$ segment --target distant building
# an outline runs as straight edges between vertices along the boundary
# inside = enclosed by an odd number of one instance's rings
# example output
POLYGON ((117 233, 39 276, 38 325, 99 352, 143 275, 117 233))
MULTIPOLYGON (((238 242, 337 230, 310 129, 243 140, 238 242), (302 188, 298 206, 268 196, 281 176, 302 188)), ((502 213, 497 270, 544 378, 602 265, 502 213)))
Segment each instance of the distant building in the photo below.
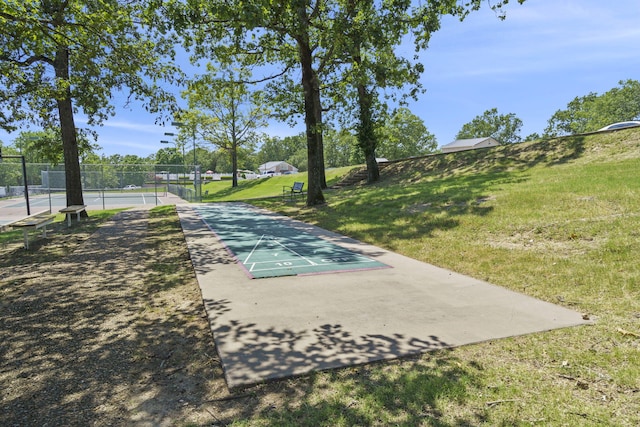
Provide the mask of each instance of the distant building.
POLYGON ((484 148, 496 146, 500 145, 498 141, 493 138, 489 137, 482 138, 462 139, 454 141, 441 147, 443 153, 447 153, 460 151, 471 150, 480 148, 484 148))
POLYGON ((284 161, 273 161, 262 164, 258 167, 260 174, 266 174, 270 173, 274 174, 293 173, 297 173, 298 169, 284 161))

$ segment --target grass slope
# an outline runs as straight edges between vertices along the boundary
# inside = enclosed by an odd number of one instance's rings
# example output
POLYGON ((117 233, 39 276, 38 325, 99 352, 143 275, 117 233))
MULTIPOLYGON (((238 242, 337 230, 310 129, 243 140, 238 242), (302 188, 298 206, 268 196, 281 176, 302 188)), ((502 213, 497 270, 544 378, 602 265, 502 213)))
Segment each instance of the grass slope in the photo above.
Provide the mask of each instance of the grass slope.
POLYGON ((428 354, 414 360, 314 375, 294 410, 271 412, 241 425, 297 424, 300 419, 312 420, 307 425, 584 425, 640 426, 640 140, 640 131, 627 131, 533 142, 476 151, 433 156, 396 163, 383 171, 383 179, 378 184, 327 193, 327 205, 312 209, 271 200, 255 202, 263 206, 388 249, 583 312, 598 321, 593 326, 565 329, 428 354))
MULTIPOLYGON (((206 196, 203 196, 203 202, 242 201, 259 198, 281 198, 283 194, 283 187, 287 186, 291 187, 295 181, 303 181, 305 184, 304 191, 308 183, 307 172, 297 174, 276 176, 272 177, 248 180, 240 180, 237 187, 233 188, 231 180, 218 181, 214 181, 204 184, 202 189, 203 193, 208 192, 206 196)), ((354 167, 341 167, 343 168, 328 169, 326 172, 326 178, 328 186, 330 186, 337 182, 350 171, 354 167)))

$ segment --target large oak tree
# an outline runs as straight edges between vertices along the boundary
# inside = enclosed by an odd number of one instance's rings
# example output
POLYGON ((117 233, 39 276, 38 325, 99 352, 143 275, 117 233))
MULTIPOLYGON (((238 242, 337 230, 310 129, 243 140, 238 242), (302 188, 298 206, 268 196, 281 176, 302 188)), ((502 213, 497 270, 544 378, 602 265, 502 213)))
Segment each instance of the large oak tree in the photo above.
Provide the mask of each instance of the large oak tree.
POLYGON ((83 203, 78 146, 78 131, 75 118, 78 113, 84 114, 89 125, 98 125, 115 112, 111 100, 122 92, 127 99, 145 100, 145 106, 151 111, 158 111, 164 104, 171 105, 173 98, 158 85, 159 80, 179 75, 175 67, 162 64, 158 59, 163 52, 162 45, 152 40, 153 30, 145 26, 145 1, 92 0, 2 0, 0 7, 0 127, 10 131, 25 123, 31 123, 45 129, 58 129, 62 140, 68 205, 83 203))
MULTIPOLYGON (((302 106, 306 130, 308 161, 308 179, 307 206, 324 203, 322 189, 327 186, 324 174, 323 137, 325 105, 322 94, 333 86, 331 99, 349 98, 349 91, 357 104, 346 108, 357 113, 359 144, 365 152, 368 165, 374 169, 369 181, 377 180, 375 157, 375 126, 374 109, 378 100, 378 88, 400 88, 406 83, 416 84, 421 67, 396 56, 394 50, 411 31, 418 49, 425 48, 431 33, 437 29, 441 15, 450 14, 462 17, 482 4, 483 0, 431 0, 414 7, 411 0, 192 0, 185 5, 179 0, 167 0, 166 10, 184 38, 186 46, 192 50, 194 59, 207 58, 220 61, 228 61, 235 55, 250 57, 253 64, 275 67, 274 74, 265 78, 278 78, 278 82, 269 86, 281 91, 273 98, 292 107, 302 106), (298 89, 292 89, 291 82, 299 82, 298 89), (348 81, 352 89, 347 89, 341 82, 348 81)), ((497 8, 509 1, 505 0, 494 3, 492 7, 497 8)))

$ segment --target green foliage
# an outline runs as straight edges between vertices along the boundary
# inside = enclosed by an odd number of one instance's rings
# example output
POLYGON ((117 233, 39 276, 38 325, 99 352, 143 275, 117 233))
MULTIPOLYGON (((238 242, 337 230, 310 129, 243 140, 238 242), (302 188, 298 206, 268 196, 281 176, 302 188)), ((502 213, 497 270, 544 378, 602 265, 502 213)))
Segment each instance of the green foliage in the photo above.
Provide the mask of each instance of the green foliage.
POLYGON ((147 105, 151 111, 173 101, 171 95, 153 82, 163 78, 169 78, 179 72, 175 67, 159 61, 158 50, 162 44, 149 40, 149 28, 141 32, 140 22, 144 22, 139 2, 124 3, 106 0, 41 2, 32 0, 7 0, 0 3, 0 43, 3 47, 0 58, 0 100, 4 106, 0 127, 11 130, 21 121, 31 121, 47 129, 56 127, 59 121, 56 101, 64 98, 69 90, 76 107, 87 116, 89 124, 98 124, 113 114, 113 107, 110 103, 114 91, 129 88, 134 98, 148 97, 151 101, 147 105), (52 72, 57 52, 61 49, 66 50, 69 62, 69 74, 67 79, 53 78, 52 72))
MULTIPOLYGON (((161 87, 159 80, 171 80, 180 72, 174 65, 161 63, 160 56, 170 52, 173 44, 164 42, 148 24, 148 10, 143 9, 144 2, 124 2, 108 0, 62 1, 8 0, 0 3, 0 46, 4 47, 0 54, 0 103, 3 107, 0 116, 0 127, 11 131, 22 123, 34 123, 45 129, 59 129, 64 153, 66 197, 66 204, 83 204, 79 145, 74 115, 79 111, 85 114, 89 125, 100 124, 113 114, 112 98, 116 91, 129 91, 128 97, 146 101, 147 110, 158 112, 162 107, 172 108, 175 100, 173 96, 161 87)), ((56 151, 52 149, 46 152, 51 155, 56 151)))
POLYGON ((157 151, 154 159, 156 164, 161 164, 170 165, 183 164, 184 160, 182 153, 178 151, 176 147, 171 148, 164 148, 157 151))
POLYGON ((217 147, 227 150, 244 145, 250 148, 255 145, 258 139, 257 129, 266 125, 266 119, 269 113, 260 91, 250 91, 248 85, 243 82, 250 78, 250 73, 248 69, 235 67, 217 68, 210 64, 207 67, 207 74, 196 76, 188 82, 188 89, 182 93, 189 102, 190 114, 185 114, 186 118, 194 122, 196 131, 203 140, 217 147))
MULTIPOLYGON (((23 185, 23 176, 22 171, 17 159, 3 159, 0 165, 0 187, 4 187, 8 185, 23 185)), ((4 146, 0 141, 0 149, 3 155, 18 155, 20 154, 18 150, 12 146, 4 146)))
POLYGON ((622 121, 634 120, 640 118, 640 82, 631 79, 619 82, 620 87, 612 89, 601 95, 592 92, 584 96, 579 96, 570 101, 565 110, 557 110, 549 120, 545 131, 545 136, 551 137, 555 136, 576 134, 594 131, 609 124, 622 121))
POLYGON ((346 130, 337 131, 329 128, 325 133, 325 162, 328 167, 339 167, 364 163, 364 157, 362 151, 357 149, 357 139, 353 134, 346 130))
POLYGON ((491 137, 495 139, 501 144, 506 144, 519 142, 521 138, 519 133, 523 123, 514 113, 504 114, 499 114, 497 108, 493 108, 484 112, 482 116, 476 116, 471 122, 464 124, 461 130, 457 133, 456 139, 465 139, 491 137))
POLYGON ((384 157, 388 159, 397 159, 427 154, 435 151, 437 147, 437 142, 435 136, 429 132, 421 119, 413 114, 408 109, 403 107, 398 109, 390 119, 385 124, 380 131, 381 134, 379 147, 377 153, 379 157, 384 157))
POLYGON ((181 113, 179 117, 186 124, 186 128, 191 128, 195 134, 199 135, 201 140, 227 151, 230 157, 231 169, 234 174, 234 186, 238 184, 235 173, 238 169, 238 153, 240 146, 252 151, 259 139, 258 129, 265 126, 269 112, 260 91, 251 92, 248 86, 244 81, 251 77, 249 68, 228 66, 217 68, 208 63, 206 74, 198 76, 189 81, 187 90, 183 92, 189 102, 189 110, 181 113))
MULTIPOLYGON (((358 1, 325 0, 314 3, 295 1, 253 0, 244 1, 195 1, 184 4, 171 1, 167 11, 188 48, 192 49, 194 60, 205 58, 222 63, 239 62, 256 67, 268 65, 280 70, 260 81, 274 80, 266 87, 271 91, 270 99, 279 104, 275 109, 282 115, 304 114, 306 128, 309 180, 308 205, 324 203, 321 189, 324 185, 323 132, 323 100, 330 97, 334 104, 342 103, 344 111, 359 113, 352 121, 360 136, 360 146, 366 149, 367 162, 374 165, 376 114, 385 109, 378 101, 377 88, 402 88, 407 84, 412 85, 409 95, 417 94, 422 65, 396 55, 395 48, 408 33, 412 31, 418 49, 425 48, 431 33, 439 28, 439 18, 444 14, 464 15, 480 6, 481 0, 460 4, 455 0, 436 1, 417 6, 408 1, 379 3, 358 1), (358 99, 356 110, 348 100, 358 99)), ((392 97, 402 91, 388 91, 392 97)))
MULTIPOLYGON (((26 163, 50 163, 53 165, 57 165, 63 162, 63 148, 62 139, 59 131, 51 130, 46 131, 30 132, 23 132, 15 139, 14 144, 25 156, 26 163)), ((78 134, 78 149, 79 155, 84 158, 94 151, 98 146, 91 143, 84 133, 78 134)))
POLYGON ((306 144, 306 137, 304 133, 298 135, 281 138, 277 137, 266 137, 257 155, 257 164, 263 164, 272 161, 285 161, 293 165, 300 171, 307 171, 306 144))

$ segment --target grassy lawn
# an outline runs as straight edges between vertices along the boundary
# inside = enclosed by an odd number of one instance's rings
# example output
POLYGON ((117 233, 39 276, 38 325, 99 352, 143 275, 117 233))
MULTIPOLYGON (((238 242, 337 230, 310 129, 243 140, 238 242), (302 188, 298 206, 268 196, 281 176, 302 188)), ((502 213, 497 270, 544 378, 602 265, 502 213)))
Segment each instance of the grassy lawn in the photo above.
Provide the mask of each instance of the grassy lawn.
MULTIPOLYGON (((139 291, 150 305, 139 308, 143 335, 173 336, 178 350, 170 360, 145 356, 146 346, 136 345, 141 362, 130 366, 131 370, 154 382, 147 400, 173 415, 171 425, 290 426, 640 426, 640 154, 640 131, 630 129, 613 133, 519 144, 487 150, 433 156, 396 163, 384 169, 380 183, 325 192, 326 205, 307 209, 302 201, 282 202, 282 187, 307 178, 301 174, 241 182, 235 189, 228 180, 207 184, 207 201, 244 200, 353 237, 428 262, 579 311, 595 321, 592 326, 569 328, 439 351, 400 360, 339 369, 258 385, 229 393, 222 378, 222 366, 217 359, 190 262, 175 209, 163 205, 152 210, 148 238, 148 276, 139 291), (187 410, 201 413, 205 423, 186 421, 187 410), (180 308, 187 299, 195 308, 191 311, 180 308), (177 290, 191 288, 184 296, 177 290)), ((52 239, 35 239, 32 252, 21 250, 22 232, 0 233, 0 245, 10 255, 2 259, 5 269, 59 260, 75 248, 115 211, 92 212, 90 218, 69 230, 60 216, 52 239)), ((33 296, 34 281, 25 289, 17 287, 25 275, 19 270, 15 280, 5 283, 3 298, 18 301, 33 296)), ((110 402, 113 419, 126 426, 131 414, 120 410, 119 393, 110 402)), ((112 379, 109 391, 123 393, 125 380, 112 379)), ((348 169, 327 172, 329 184, 347 173, 348 169)), ((26 388, 39 381, 44 372, 22 381, 26 388)), ((76 362, 60 365, 66 370, 76 362)))
MULTIPOLYGON (((294 182, 301 181, 305 183, 305 190, 308 183, 306 172, 297 174, 274 176, 275 177, 253 179, 249 180, 239 180, 237 187, 233 188, 231 180, 214 181, 203 184, 202 190, 203 194, 203 202, 224 201, 244 201, 252 199, 265 198, 282 198, 284 186, 292 186, 294 182), (205 197, 205 192, 208 192, 205 197)), ((330 186, 337 182, 354 167, 342 167, 342 168, 327 169, 326 174, 327 185, 330 186)))
POLYGON ((260 200, 253 203, 388 249, 582 312, 597 322, 593 326, 565 329, 433 353, 413 360, 314 374, 307 390, 285 411, 271 413, 237 425, 299 425, 302 419, 305 425, 585 425, 640 426, 640 201, 640 131, 629 131, 529 143, 483 151, 441 155, 399 163, 383 171, 381 183, 327 193, 328 204, 314 209, 272 200, 260 200))

